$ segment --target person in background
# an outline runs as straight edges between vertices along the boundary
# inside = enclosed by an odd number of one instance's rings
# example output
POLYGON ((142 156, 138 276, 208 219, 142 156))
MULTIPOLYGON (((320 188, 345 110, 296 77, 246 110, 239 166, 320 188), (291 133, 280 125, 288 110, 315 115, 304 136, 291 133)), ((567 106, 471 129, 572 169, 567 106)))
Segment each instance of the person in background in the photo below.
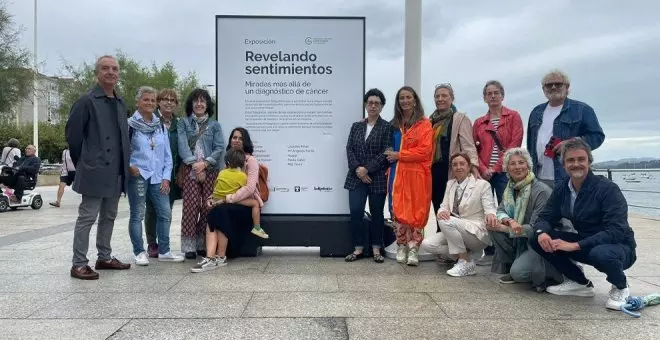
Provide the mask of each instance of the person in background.
POLYGON ((560 284, 547 287, 547 292, 556 295, 583 296, 587 297, 594 296, 594 285, 573 261, 593 266, 597 270, 607 275, 606 280, 612 284, 606 304, 607 309, 619 310, 630 294, 625 273, 636 261, 636 243, 633 230, 628 223, 628 206, 625 198, 617 185, 604 177, 596 175, 590 170, 593 158, 589 144, 582 139, 573 139, 562 144, 561 160, 569 177, 556 187, 534 226, 535 236, 530 239, 529 246, 544 258, 567 278, 560 284), (570 220, 577 233, 559 231, 552 229, 563 217, 570 220))
POLYGON ((424 115, 422 104, 415 90, 407 85, 397 91, 393 119, 391 123, 394 129, 400 130, 401 138, 399 151, 387 150, 385 154, 391 163, 397 162, 396 171, 388 175, 392 178, 392 188, 393 224, 395 225, 398 248, 396 258, 397 262, 414 266, 418 265, 418 258, 419 246, 424 238, 423 231, 428 221, 429 209, 431 198, 431 165, 433 154, 433 130, 430 122, 424 115))
POLYGON ((144 248, 142 236, 142 223, 145 213, 146 197, 149 197, 156 211, 156 230, 158 237, 159 248, 158 261, 184 262, 183 256, 175 255, 170 251, 169 237, 171 221, 171 212, 169 203, 170 179, 172 168, 172 160, 168 132, 158 117, 153 114, 156 107, 156 90, 147 86, 143 86, 138 89, 136 97, 137 110, 128 120, 131 149, 130 164, 129 170, 131 175, 128 181, 128 196, 130 208, 129 232, 136 264, 144 266, 149 264, 148 256, 144 248))
POLYGON ((367 118, 352 125, 346 146, 348 169, 344 186, 349 192, 349 204, 351 215, 351 226, 354 251, 345 257, 345 262, 352 262, 362 257, 365 245, 364 210, 368 198, 371 217, 370 226, 368 232, 371 242, 373 260, 378 263, 384 262, 384 258, 381 252, 384 228, 384 208, 387 192, 387 170, 389 165, 384 152, 393 145, 393 132, 392 125, 380 116, 385 100, 384 94, 379 89, 370 89, 364 96, 363 103, 367 118))
POLYGON ((487 227, 493 227, 497 224, 496 211, 492 189, 488 182, 473 175, 470 157, 465 153, 459 153, 451 156, 450 161, 452 168, 453 178, 448 181, 445 195, 437 214, 441 231, 423 241, 422 248, 432 254, 438 254, 458 260, 454 266, 447 271, 448 275, 458 277, 477 274, 474 259, 482 254, 484 248, 491 244, 487 227))
MULTIPOLYGON (((499 283, 513 283, 532 282, 535 286, 546 280, 546 275, 541 275, 540 279, 535 279, 533 274, 539 272, 548 265, 536 252, 528 250, 528 239, 533 236, 533 227, 540 213, 544 208, 552 190, 536 178, 531 170, 533 167, 529 153, 525 148, 511 148, 504 154, 503 161, 504 170, 509 178, 497 211, 498 224, 494 227, 489 227, 489 234, 495 248, 491 271, 494 273, 503 274, 499 279, 499 283)), ((558 282, 562 282, 560 276, 558 282)))
POLYGON ((130 145, 128 135, 128 126, 125 114, 125 104, 115 91, 115 87, 119 79, 120 69, 116 58, 111 56, 102 56, 96 61, 95 72, 98 83, 90 92, 84 95, 72 106, 66 126, 66 135, 72 161, 76 168, 76 177, 72 189, 83 196, 79 207, 73 239, 73 257, 70 275, 75 278, 86 280, 94 280, 99 278, 99 274, 88 266, 87 252, 89 245, 89 234, 93 225, 98 220, 96 239, 96 246, 98 250, 98 258, 95 265, 95 270, 128 270, 131 264, 125 264, 112 256, 111 240, 120 197, 126 190, 126 182, 129 176, 129 168, 130 145))
POLYGON ((27 185, 26 182, 29 180, 36 180, 41 166, 41 159, 36 156, 36 147, 33 145, 28 145, 25 150, 25 154, 13 163, 13 168, 16 170, 12 177, 7 185, 14 189, 13 194, 10 198, 10 201, 15 204, 21 203, 24 191, 27 185))
MULTIPOLYGON (((168 131, 169 140, 173 166, 171 175, 169 196, 170 210, 172 210, 175 201, 181 199, 181 188, 176 184, 176 175, 181 165, 181 161, 178 151, 178 140, 177 123, 178 119, 175 114, 178 104, 178 97, 174 89, 162 89, 157 96, 157 108, 153 115, 159 118, 162 123, 168 131)), ((148 195, 146 198, 146 207, 144 220, 145 232, 148 244, 147 253, 150 258, 157 258, 159 253, 156 226, 156 211, 152 202, 148 195)))
POLYGON ((214 104, 208 91, 199 88, 192 91, 186 100, 185 111, 187 116, 177 121, 178 149, 184 169, 182 175, 184 176, 182 189, 183 207, 181 226, 181 247, 187 259, 196 259, 197 255, 206 257, 205 235, 207 227, 207 210, 206 201, 213 191, 213 185, 219 172, 224 166, 223 158, 224 144, 221 124, 216 120, 210 119, 214 111, 214 104))
POLYGON ((62 153, 62 162, 60 174, 60 181, 58 190, 57 194, 57 198, 55 202, 50 202, 49 204, 54 207, 60 207, 62 197, 64 193, 66 186, 71 186, 75 178, 76 171, 75 170, 75 166, 70 156, 70 152, 67 147, 62 153))
POLYGON ((12 167, 17 158, 14 157, 21 158, 21 153, 19 141, 13 138, 8 141, 7 145, 3 149, 2 154, 0 157, 0 164, 5 164, 10 167, 12 167))
POLYGON ((605 136, 593 108, 582 102, 568 98, 570 83, 568 76, 559 70, 553 70, 544 76, 541 82, 543 91, 548 101, 535 107, 531 112, 528 122, 526 143, 534 165, 533 171, 536 177, 552 188, 565 180, 568 176, 561 164, 559 152, 562 145, 569 140, 577 137, 582 139, 590 146, 591 150, 595 150, 604 142, 605 136))

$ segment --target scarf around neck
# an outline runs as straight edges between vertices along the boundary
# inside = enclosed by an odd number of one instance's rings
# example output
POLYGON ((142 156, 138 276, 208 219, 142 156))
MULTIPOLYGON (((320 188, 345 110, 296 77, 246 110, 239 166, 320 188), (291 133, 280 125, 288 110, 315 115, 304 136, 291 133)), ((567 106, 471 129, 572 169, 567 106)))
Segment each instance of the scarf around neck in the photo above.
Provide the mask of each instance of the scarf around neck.
POLYGON ((429 118, 431 122, 434 132, 433 136, 434 140, 434 144, 433 163, 439 162, 443 160, 442 150, 441 143, 442 137, 447 137, 448 127, 452 119, 455 112, 455 108, 452 103, 452 105, 449 110, 444 112, 440 112, 436 109, 429 118))
MULTIPOLYGON (((499 212, 497 218, 499 219, 506 217, 512 218, 522 225, 531 194, 531 184, 536 178, 533 172, 529 171, 528 176, 518 183, 513 182, 512 178, 507 174, 509 180, 503 194, 502 201, 506 213, 499 212), (518 195, 514 198, 515 191, 518 191, 518 195)), ((510 232, 510 238, 522 237, 526 237, 526 235, 518 235, 510 232)))
POLYGON ((132 128, 142 133, 147 134, 151 134, 155 132, 160 126, 160 122, 159 117, 153 114, 151 122, 147 122, 137 110, 134 115, 130 117, 128 121, 128 125, 132 128))

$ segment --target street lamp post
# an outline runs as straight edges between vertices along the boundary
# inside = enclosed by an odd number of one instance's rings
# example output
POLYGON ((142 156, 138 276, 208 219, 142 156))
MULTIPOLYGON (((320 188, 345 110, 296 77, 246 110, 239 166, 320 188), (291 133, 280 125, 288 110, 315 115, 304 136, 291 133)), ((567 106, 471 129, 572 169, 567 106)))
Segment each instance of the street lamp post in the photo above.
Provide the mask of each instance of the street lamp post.
POLYGON ((34 68, 33 99, 33 143, 35 147, 37 157, 39 154, 38 127, 39 122, 38 111, 38 98, 37 94, 39 73, 38 71, 37 58, 37 0, 34 0, 34 44, 33 49, 34 59, 33 64, 34 68))

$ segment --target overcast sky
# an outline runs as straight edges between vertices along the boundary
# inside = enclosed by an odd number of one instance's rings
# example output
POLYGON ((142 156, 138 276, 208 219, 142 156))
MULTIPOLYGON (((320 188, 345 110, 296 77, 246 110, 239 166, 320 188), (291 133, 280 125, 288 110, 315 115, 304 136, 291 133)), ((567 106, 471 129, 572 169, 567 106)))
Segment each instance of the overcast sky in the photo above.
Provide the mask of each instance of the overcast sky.
MULTIPOLYGON (((456 106, 473 120, 485 113, 487 108, 482 99, 483 84, 490 79, 501 80, 506 90, 505 105, 521 113, 525 126, 531 109, 546 100, 540 87, 540 79, 549 69, 558 68, 568 73, 571 79, 571 98, 586 102, 594 108, 606 134, 605 144, 595 152, 596 161, 633 157, 660 157, 660 24, 660 4, 652 0, 633 0, 624 2, 611 0, 561 0, 543 1, 509 0, 489 1, 425 0, 423 8, 423 54, 421 95, 428 115, 434 108, 432 95, 435 83, 451 82, 456 92, 456 106)), ((392 115, 393 96, 404 80, 404 0, 236 0, 232 1, 174 0, 124 0, 102 1, 74 0, 39 0, 38 45, 39 60, 43 66, 40 71, 49 75, 62 75, 62 59, 76 64, 93 61, 96 57, 119 49, 144 63, 172 61, 179 72, 196 71, 203 84, 213 84, 215 80, 215 14, 330 16, 365 16, 367 28, 366 87, 379 87, 387 96, 388 104, 382 113, 388 120, 392 115)), ((24 27, 21 43, 32 50, 33 38, 33 0, 5 0, 16 23, 24 27)))

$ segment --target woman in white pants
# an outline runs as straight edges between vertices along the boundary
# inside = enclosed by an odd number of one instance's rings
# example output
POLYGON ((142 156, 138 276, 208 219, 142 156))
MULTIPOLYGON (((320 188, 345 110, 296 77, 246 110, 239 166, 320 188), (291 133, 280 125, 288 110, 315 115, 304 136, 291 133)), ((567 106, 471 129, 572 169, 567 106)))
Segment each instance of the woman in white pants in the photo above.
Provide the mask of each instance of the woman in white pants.
POLYGON ((496 208, 491 187, 487 180, 477 179, 471 175, 472 164, 468 155, 463 153, 458 153, 451 156, 450 161, 454 178, 448 181, 443 200, 437 214, 441 232, 431 236, 423 241, 421 247, 429 253, 440 254, 458 260, 454 267, 447 271, 448 275, 457 277, 477 274, 474 259, 480 256, 484 248, 491 244, 488 232, 487 225, 492 226, 497 225, 496 208))

